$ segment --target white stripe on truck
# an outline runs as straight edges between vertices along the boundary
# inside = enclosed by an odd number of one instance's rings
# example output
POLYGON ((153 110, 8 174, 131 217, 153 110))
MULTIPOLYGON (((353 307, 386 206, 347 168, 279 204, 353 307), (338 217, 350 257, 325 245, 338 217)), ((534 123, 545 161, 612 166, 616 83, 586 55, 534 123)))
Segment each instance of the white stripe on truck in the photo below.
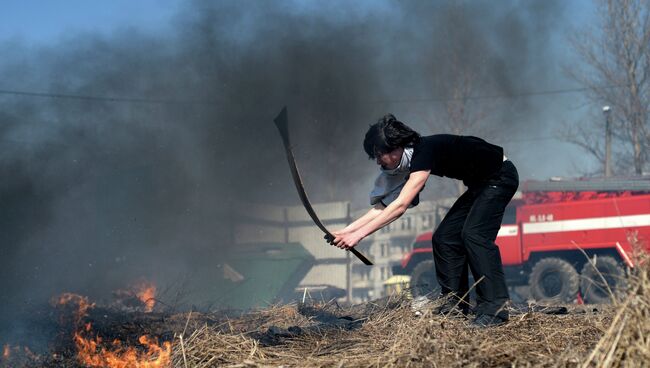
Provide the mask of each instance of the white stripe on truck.
POLYGON ((650 214, 642 214, 640 215, 618 216, 580 219, 563 220, 531 223, 523 223, 523 234, 533 234, 555 232, 580 231, 586 230, 607 229, 650 226, 650 214))
POLYGON ((518 226, 516 225, 503 225, 499 230, 497 236, 498 237, 503 237, 514 236, 518 235, 518 226))

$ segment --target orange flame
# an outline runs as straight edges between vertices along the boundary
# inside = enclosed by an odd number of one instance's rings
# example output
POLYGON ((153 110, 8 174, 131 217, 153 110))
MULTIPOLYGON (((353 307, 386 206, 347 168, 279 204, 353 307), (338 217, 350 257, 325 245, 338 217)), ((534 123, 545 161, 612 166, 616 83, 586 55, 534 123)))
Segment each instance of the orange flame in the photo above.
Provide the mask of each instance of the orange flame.
POLYGON ((84 365, 92 367, 128 368, 132 367, 141 368, 151 368, 166 367, 170 365, 171 347, 171 342, 164 342, 162 347, 145 334, 139 338, 139 342, 145 347, 145 351, 140 351, 133 347, 123 347, 119 340, 112 341, 112 351, 101 346, 102 338, 98 336, 94 338, 84 338, 78 331, 74 337, 78 352, 77 359, 84 365))
POLYGON ((75 315, 77 324, 79 324, 83 318, 87 316, 88 310, 95 307, 95 303, 90 303, 87 297, 86 297, 71 293, 64 293, 59 296, 58 299, 53 300, 53 304, 58 305, 66 305, 70 303, 75 303, 78 307, 77 311, 75 315))
POLYGON ((123 303, 126 307, 133 307, 132 301, 130 299, 132 298, 142 303, 143 308, 145 313, 152 312, 156 303, 156 285, 146 280, 142 280, 132 284, 127 290, 118 289, 112 293, 117 297, 119 302, 123 303))
POLYGON ((26 346, 5 344, 2 350, 2 358, 1 360, 6 362, 6 365, 0 364, 1 367, 13 367, 18 365, 13 363, 23 362, 20 366, 25 366, 33 364, 41 360, 41 356, 33 352, 30 348, 26 346), (12 362, 13 359, 16 362, 12 362))
MULTIPOLYGON (((95 303, 90 303, 88 298, 70 293, 64 293, 52 302, 57 305, 77 304, 77 310, 75 314, 77 330, 74 334, 74 339, 77 350, 77 358, 79 362, 88 367, 131 368, 158 368, 170 366, 171 342, 165 342, 161 345, 145 334, 138 339, 142 347, 135 347, 123 346, 121 341, 117 340, 112 341, 110 349, 102 345, 102 340, 100 336, 87 338, 83 336, 92 334, 92 326, 90 322, 83 323, 83 318, 88 315, 88 310, 94 307, 95 303)), ((138 297, 147 306, 147 311, 151 311, 154 305, 155 285, 143 282, 136 292, 138 297)), ((5 353, 8 347, 5 346, 5 353)))
POLYGON ((145 312, 152 312, 156 302, 155 298, 156 287, 152 282, 143 281, 135 286, 135 291, 137 296, 142 302, 145 306, 145 312))

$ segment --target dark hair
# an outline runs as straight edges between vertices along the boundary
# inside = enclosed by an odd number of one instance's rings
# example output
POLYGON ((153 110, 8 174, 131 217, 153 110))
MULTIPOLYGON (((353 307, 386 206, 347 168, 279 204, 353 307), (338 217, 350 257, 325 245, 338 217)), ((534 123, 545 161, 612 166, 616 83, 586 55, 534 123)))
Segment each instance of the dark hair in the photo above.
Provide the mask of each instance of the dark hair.
POLYGON ((363 146, 370 159, 376 158, 378 154, 388 153, 400 147, 411 147, 420 141, 420 135, 409 127, 397 119, 391 114, 387 114, 378 120, 378 122, 370 126, 365 136, 363 146))

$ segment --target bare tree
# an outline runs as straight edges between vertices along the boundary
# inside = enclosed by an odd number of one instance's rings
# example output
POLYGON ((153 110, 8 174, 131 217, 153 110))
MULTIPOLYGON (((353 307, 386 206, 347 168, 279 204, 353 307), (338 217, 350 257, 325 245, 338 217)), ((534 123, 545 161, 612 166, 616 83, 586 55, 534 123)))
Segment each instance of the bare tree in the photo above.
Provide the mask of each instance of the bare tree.
MULTIPOLYGON (((650 95, 650 0, 597 0, 599 22, 580 33, 570 36, 571 43, 585 64, 568 68, 569 75, 589 89, 588 98, 600 105, 611 105, 611 119, 615 161, 621 164, 629 163, 627 167, 618 167, 618 173, 633 172, 640 175, 647 166, 648 158, 647 150, 650 145, 649 115, 650 95)), ((565 140, 580 146, 600 162, 605 160, 603 141, 605 137, 604 117, 599 116, 578 127, 570 127, 561 135, 565 140)))
MULTIPOLYGON (((450 133, 458 135, 476 134, 484 137, 489 134, 485 125, 480 123, 484 121, 488 114, 487 107, 476 100, 470 99, 471 93, 476 91, 476 85, 477 78, 476 71, 464 65, 453 60, 451 64, 452 72, 448 89, 450 98, 444 104, 446 119, 440 122, 450 133)), ((462 194, 465 188, 462 182, 458 181, 457 186, 458 193, 462 194)), ((458 53, 452 53, 451 58, 459 57, 458 53)))
POLYGON ((476 70, 457 62, 458 54, 453 52, 451 56, 451 72, 448 76, 448 84, 447 88, 449 97, 444 104, 446 118, 439 122, 449 132, 456 135, 481 133, 485 134, 489 134, 486 127, 481 124, 488 115, 488 110, 485 104, 481 104, 479 100, 471 99, 471 95, 476 93, 477 88, 476 86, 478 77, 476 70))
MULTIPOLYGON (((435 54, 431 56, 433 74, 432 87, 443 101, 440 107, 432 111, 432 116, 429 120, 431 125, 439 131, 458 135, 475 135, 489 140, 496 135, 496 126, 490 126, 487 122, 495 107, 495 102, 475 98, 482 93, 498 91, 508 84, 507 78, 494 71, 502 67, 501 55, 493 50, 476 24, 468 21, 470 8, 463 4, 451 2, 441 13, 443 20, 436 32, 447 35, 437 45, 435 54)), ((454 188, 460 195, 466 189, 460 180, 454 188)))

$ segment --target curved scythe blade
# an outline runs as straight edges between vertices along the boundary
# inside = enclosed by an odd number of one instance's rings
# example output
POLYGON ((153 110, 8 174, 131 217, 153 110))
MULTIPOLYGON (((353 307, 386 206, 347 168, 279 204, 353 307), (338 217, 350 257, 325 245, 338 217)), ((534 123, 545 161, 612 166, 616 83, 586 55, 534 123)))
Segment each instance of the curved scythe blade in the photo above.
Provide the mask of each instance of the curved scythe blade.
MULTIPOLYGON (((273 120, 280 133, 284 145, 285 151, 289 164, 293 179, 300 198, 304 207, 316 225, 327 235, 333 238, 334 237, 321 222, 314 210, 306 194, 302 180, 299 173, 291 147, 288 128, 288 118, 287 109, 285 106, 278 116, 273 120)), ((360 260, 367 265, 372 265, 374 264, 358 251, 353 248, 348 249, 360 260)))

